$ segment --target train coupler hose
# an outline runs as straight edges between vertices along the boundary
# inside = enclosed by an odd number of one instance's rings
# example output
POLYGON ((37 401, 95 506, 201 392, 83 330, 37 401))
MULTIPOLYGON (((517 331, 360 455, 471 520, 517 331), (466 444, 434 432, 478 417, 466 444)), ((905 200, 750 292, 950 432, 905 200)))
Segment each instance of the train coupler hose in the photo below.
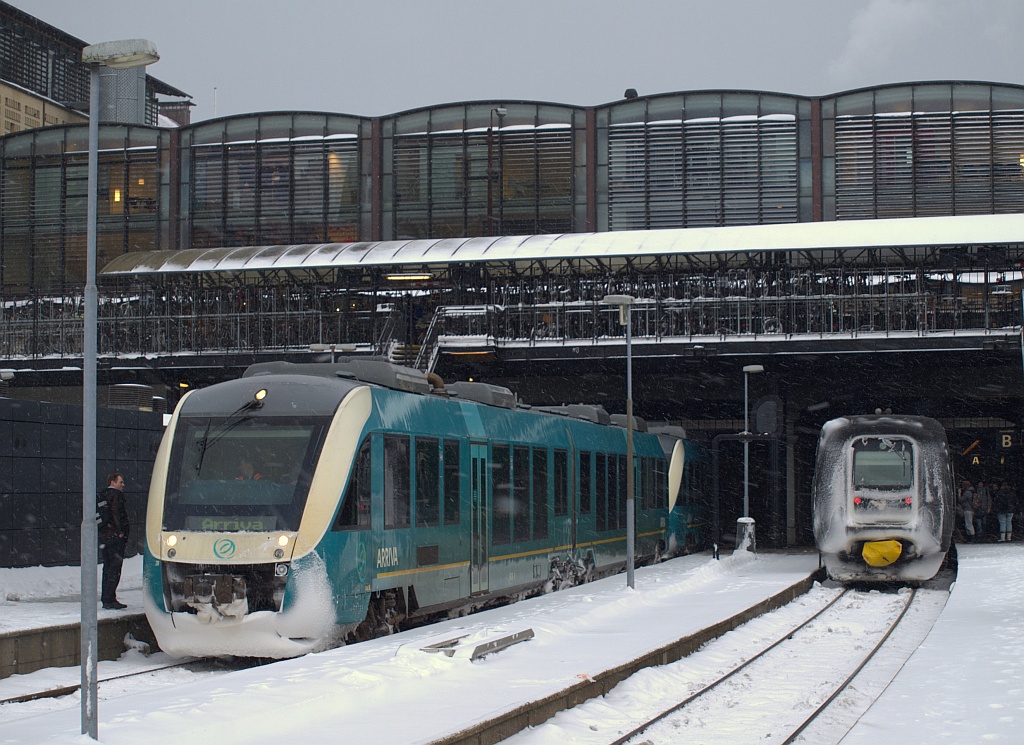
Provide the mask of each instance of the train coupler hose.
POLYGON ((886 540, 884 541, 869 541, 864 544, 861 552, 864 560, 869 566, 876 567, 882 567, 889 566, 898 560, 902 554, 903 546, 898 540, 886 540))

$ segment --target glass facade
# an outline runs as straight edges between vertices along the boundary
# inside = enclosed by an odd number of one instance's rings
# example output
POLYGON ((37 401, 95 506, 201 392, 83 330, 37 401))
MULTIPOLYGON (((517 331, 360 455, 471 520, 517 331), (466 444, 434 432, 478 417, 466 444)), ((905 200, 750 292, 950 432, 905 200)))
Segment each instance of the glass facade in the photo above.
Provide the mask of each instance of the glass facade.
POLYGON ((497 104, 478 103, 418 111, 395 116, 382 122, 383 158, 383 239, 393 239, 575 232, 585 220, 584 197, 585 191, 576 144, 584 139, 585 112, 570 107, 519 103, 497 104))
MULTIPOLYGON (((88 158, 88 126, 79 125, 36 129, 0 138, 0 286, 5 297, 34 296, 55 296, 80 293, 85 276, 88 158)), ((99 267, 125 252, 166 249, 168 224, 167 191, 168 131, 141 126, 102 126, 99 143, 97 254, 99 267)))
POLYGON ((81 61, 81 48, 72 37, 57 33, 43 31, 27 20, 22 21, 12 16, 7 16, 0 25, 0 69, 4 80, 58 102, 87 101, 89 97, 89 70, 81 61))
MULTIPOLYGON (((946 82, 884 86, 815 99, 764 92, 724 91, 686 92, 624 100, 594 108, 530 102, 471 102, 405 112, 377 119, 316 112, 261 113, 213 120, 172 130, 128 125, 100 126, 99 268, 124 252, 166 249, 716 226, 893 217, 1024 212, 1024 85, 946 82)), ((83 281, 86 232, 87 126, 62 124, 0 137, 0 291, 5 299, 78 294, 83 281)))
POLYGON ((183 130, 181 147, 182 167, 181 195, 183 231, 188 247, 203 247, 355 241, 369 236, 368 200, 362 200, 361 184, 370 180, 363 167, 370 144, 371 129, 368 120, 329 114, 287 113, 243 116, 199 124, 183 130))
POLYGON ((825 141, 825 219, 861 219, 951 215, 1014 213, 1024 211, 1024 87, 968 83, 927 83, 857 91, 822 100, 822 124, 825 141))
POLYGON ((794 222, 811 218, 811 185, 809 176, 810 146, 807 128, 800 128, 800 119, 809 119, 810 103, 804 99, 767 94, 738 92, 678 94, 620 102, 597 111, 598 230, 618 230, 695 227, 794 222))

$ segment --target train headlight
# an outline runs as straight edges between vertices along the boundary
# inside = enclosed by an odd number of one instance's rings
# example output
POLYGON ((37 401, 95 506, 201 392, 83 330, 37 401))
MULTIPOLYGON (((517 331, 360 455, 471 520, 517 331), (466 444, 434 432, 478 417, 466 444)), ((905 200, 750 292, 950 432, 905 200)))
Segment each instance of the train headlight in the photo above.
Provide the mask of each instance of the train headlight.
POLYGON ((283 577, 287 575, 289 571, 289 565, 285 563, 281 563, 276 565, 275 566, 275 575, 278 577, 283 577))
POLYGON ((284 554, 283 550, 279 548, 274 551, 274 557, 278 559, 283 558, 284 554))
POLYGON ((174 547, 178 540, 176 535, 171 535, 166 538, 166 543, 168 547, 174 547))
POLYGON ((287 535, 281 535, 278 539, 278 545, 282 547, 286 547, 289 543, 289 539, 287 535))
POLYGON ((176 555, 176 549, 170 548, 167 552, 167 556, 170 558, 174 558, 176 555))

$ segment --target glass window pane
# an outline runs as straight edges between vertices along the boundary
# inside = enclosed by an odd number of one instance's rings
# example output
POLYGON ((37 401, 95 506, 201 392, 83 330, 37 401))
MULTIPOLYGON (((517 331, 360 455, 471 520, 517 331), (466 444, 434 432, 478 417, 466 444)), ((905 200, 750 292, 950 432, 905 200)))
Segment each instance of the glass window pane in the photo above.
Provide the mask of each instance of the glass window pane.
POLYGON ((511 467, 511 453, 508 445, 494 445, 492 449, 492 493, 493 497, 492 538, 493 545, 508 545, 511 541, 511 532, 513 505, 512 500, 511 467))
POLYGON ((444 440, 444 524, 456 524, 460 522, 461 486, 460 442, 456 440, 444 440))
POLYGON ((410 519, 411 482, 410 475, 410 437, 389 435, 384 437, 384 523, 386 529, 409 527, 410 519))
POLYGON ((533 480, 532 509, 533 527, 532 536, 534 540, 548 538, 548 509, 549 501, 548 468, 548 452, 546 448, 534 448, 533 453, 533 480))
POLYGON ((437 439, 416 437, 416 525, 421 526, 435 526, 440 524, 440 476, 439 443, 437 439))

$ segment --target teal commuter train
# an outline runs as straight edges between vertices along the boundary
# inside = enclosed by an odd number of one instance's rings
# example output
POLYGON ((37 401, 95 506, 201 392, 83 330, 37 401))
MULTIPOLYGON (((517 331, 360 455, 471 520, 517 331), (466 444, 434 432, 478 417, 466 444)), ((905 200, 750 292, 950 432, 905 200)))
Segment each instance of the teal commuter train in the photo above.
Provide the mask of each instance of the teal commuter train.
MULTIPOLYGON (((520 404, 508 389, 481 383, 443 383, 439 377, 380 361, 355 358, 324 364, 267 363, 251 366, 242 378, 189 392, 179 403, 160 445, 149 494, 144 561, 145 611, 161 648, 172 655, 297 656, 341 641, 372 638, 406 626, 459 615, 620 571, 626 562, 627 431, 599 406, 531 408, 520 404)), ((639 564, 702 548, 706 532, 703 496, 707 459, 704 450, 668 428, 659 433, 634 432, 635 554, 639 564)))

